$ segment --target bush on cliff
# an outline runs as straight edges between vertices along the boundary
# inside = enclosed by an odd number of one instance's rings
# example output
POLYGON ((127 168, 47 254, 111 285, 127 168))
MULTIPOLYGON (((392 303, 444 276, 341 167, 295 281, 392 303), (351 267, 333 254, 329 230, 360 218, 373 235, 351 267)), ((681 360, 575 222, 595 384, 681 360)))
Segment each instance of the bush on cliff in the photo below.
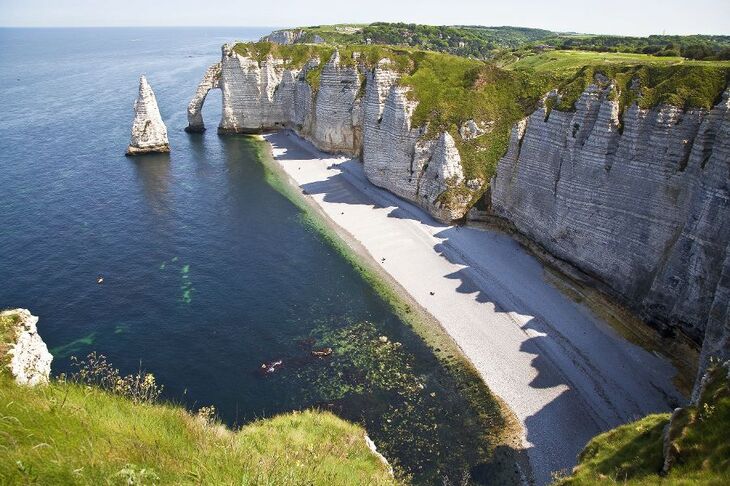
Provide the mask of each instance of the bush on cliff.
POLYGON ((677 414, 671 424, 669 439, 673 464, 667 473, 663 475, 665 428, 670 421, 670 414, 656 414, 606 432, 592 439, 579 456, 579 461, 571 476, 557 481, 557 485, 564 486, 596 484, 612 484, 647 485, 651 484, 674 485, 706 484, 711 485, 730 484, 730 442, 727 435, 730 430, 730 379, 727 366, 716 366, 708 373, 708 384, 696 404, 685 408, 677 414))

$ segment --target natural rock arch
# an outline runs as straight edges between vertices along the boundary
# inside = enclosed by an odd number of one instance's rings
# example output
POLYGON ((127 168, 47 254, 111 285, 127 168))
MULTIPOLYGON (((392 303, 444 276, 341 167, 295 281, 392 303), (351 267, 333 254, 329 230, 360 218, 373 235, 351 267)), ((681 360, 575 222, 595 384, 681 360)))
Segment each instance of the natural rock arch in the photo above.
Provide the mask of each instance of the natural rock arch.
POLYGON ((187 109, 188 125, 185 129, 188 132, 203 132, 205 128, 202 116, 202 110, 206 97, 210 90, 220 88, 221 65, 220 62, 213 65, 208 68, 196 91, 195 95, 190 102, 187 109))

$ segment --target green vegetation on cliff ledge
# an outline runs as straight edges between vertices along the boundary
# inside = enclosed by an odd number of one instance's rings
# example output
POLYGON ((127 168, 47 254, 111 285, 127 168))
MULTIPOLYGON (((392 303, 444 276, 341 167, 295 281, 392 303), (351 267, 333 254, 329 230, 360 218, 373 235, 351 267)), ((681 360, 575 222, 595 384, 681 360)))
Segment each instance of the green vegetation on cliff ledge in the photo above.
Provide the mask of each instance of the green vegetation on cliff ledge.
MULTIPOLYGON (((572 51, 524 52, 511 52, 491 62, 411 48, 382 45, 343 45, 339 46, 307 44, 279 45, 266 42, 236 44, 235 51, 261 61, 269 54, 284 60, 287 67, 297 69, 303 67, 309 59, 319 59, 319 66, 308 71, 306 78, 316 93, 322 68, 338 48, 342 66, 372 68, 383 58, 391 59, 391 68, 402 74, 401 84, 412 87, 409 96, 418 102, 412 121, 413 126, 427 126, 427 136, 437 136, 440 131, 448 130, 456 142, 460 153, 466 179, 478 179, 483 182, 482 191, 495 172, 497 163, 506 151, 513 124, 534 111, 545 94, 553 89, 558 89, 562 99, 556 109, 571 111, 580 95, 599 73, 615 81, 622 110, 636 100, 642 108, 668 103, 687 108, 694 107, 709 109, 718 101, 730 78, 730 62, 690 61, 677 57, 655 57, 644 54, 628 54, 572 51), (459 134, 459 126, 472 119, 486 130, 485 135, 465 141, 459 134), (634 79, 638 79, 639 89, 630 89, 634 79)), ((468 191, 464 186, 454 189, 468 191)))
POLYGON ((664 430, 669 421, 669 414, 650 415, 638 421, 621 426, 600 435, 591 440, 579 456, 579 461, 571 476, 558 480, 556 485, 564 486, 620 483, 630 485, 651 485, 730 484, 730 442, 727 435, 730 428, 730 380, 727 367, 715 366, 710 372, 708 385, 696 405, 684 408, 672 422, 670 433, 671 446, 674 462, 666 475, 660 475, 664 464, 664 430))
POLYGON ((16 325, 20 319, 19 315, 15 314, 7 314, 3 315, 0 315, 0 375, 3 369, 10 364, 10 357, 7 352, 11 343, 15 342, 16 325))
POLYGON ((643 108, 650 108, 662 104, 669 104, 685 108, 697 108, 710 109, 718 102, 730 79, 730 62, 688 61, 681 58, 655 58, 641 54, 619 54, 567 51, 555 51, 536 55, 530 54, 502 65, 510 70, 522 73, 527 76, 540 74, 547 75, 554 79, 561 95, 561 102, 556 108, 565 111, 573 109, 575 103, 588 85, 594 82, 596 74, 601 74, 615 82, 621 104, 621 111, 635 101, 643 108), (636 90, 631 87, 635 79, 638 84, 636 90))

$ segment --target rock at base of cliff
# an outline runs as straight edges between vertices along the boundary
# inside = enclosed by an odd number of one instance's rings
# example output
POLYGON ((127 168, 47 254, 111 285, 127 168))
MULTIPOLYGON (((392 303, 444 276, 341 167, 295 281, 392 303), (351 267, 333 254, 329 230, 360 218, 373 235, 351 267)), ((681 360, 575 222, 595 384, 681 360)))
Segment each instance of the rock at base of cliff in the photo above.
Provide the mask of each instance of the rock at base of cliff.
POLYGON ((18 384, 33 386, 48 383, 51 369, 51 362, 53 357, 49 352, 47 346, 38 333, 36 325, 39 317, 33 315, 26 309, 15 309, 1 312, 0 317, 15 316, 14 330, 10 334, 15 337, 7 354, 11 357, 9 366, 13 377, 18 384))
POLYGON ((131 140, 125 155, 134 155, 150 153, 165 153, 170 152, 167 130, 161 117, 154 93, 145 76, 140 76, 139 93, 134 105, 134 111, 135 115, 131 131, 131 140))

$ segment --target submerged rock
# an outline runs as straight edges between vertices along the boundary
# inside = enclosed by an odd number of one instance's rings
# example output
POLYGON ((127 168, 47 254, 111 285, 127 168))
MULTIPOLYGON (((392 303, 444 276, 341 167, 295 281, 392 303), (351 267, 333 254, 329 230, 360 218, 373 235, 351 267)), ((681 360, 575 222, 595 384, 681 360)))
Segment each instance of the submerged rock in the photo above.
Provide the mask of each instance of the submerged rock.
POLYGON ((26 309, 15 309, 1 312, 0 316, 4 318, 13 318, 15 321, 10 332, 13 338, 8 353, 11 357, 10 368, 12 374, 18 384, 34 386, 40 384, 48 383, 51 369, 50 367, 53 357, 49 352, 47 346, 38 333, 36 325, 38 317, 33 315, 26 309))
POLYGON ((154 93, 144 74, 140 79, 138 99, 134 103, 135 115, 131 132, 131 140, 125 155, 134 155, 139 154, 170 151, 167 131, 161 117, 154 93))

